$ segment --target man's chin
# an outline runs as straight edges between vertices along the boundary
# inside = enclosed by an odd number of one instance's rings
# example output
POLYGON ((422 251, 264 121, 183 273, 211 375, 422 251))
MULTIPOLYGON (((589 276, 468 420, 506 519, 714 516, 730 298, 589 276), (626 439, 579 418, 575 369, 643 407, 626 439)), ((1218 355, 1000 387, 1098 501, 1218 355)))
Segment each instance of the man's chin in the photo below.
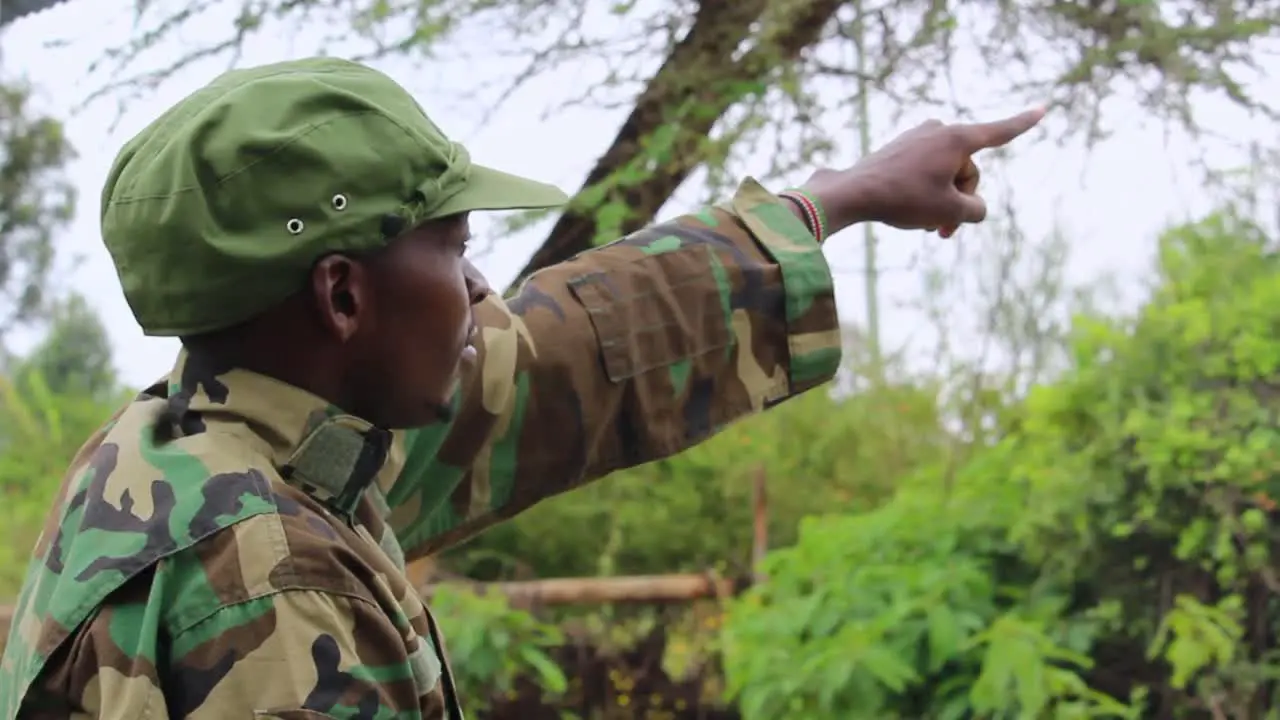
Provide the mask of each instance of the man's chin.
POLYGON ((431 407, 433 418, 429 424, 440 423, 449 423, 453 421, 455 414, 451 404, 433 403, 431 407))
POLYGON ((455 399, 461 390, 464 368, 461 363, 455 369, 447 386, 439 393, 417 401, 413 406, 414 423, 405 427, 420 427, 451 422, 455 417, 455 399))
POLYGON ((455 416, 454 399, 460 391, 461 385, 461 377, 459 372, 455 372, 447 390, 442 397, 428 402, 427 407, 430 415, 429 424, 452 422, 455 416))

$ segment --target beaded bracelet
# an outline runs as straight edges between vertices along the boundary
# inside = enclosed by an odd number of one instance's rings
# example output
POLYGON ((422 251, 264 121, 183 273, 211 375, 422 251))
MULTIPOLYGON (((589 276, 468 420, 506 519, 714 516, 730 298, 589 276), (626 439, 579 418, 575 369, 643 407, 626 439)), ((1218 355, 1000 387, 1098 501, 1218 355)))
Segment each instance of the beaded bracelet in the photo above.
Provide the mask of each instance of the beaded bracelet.
POLYGON ((794 202, 802 209, 802 214, 805 218, 805 223, 817 242, 821 243, 826 238, 828 227, 825 213, 821 205, 812 194, 800 188, 791 188, 780 193, 778 195, 794 202))

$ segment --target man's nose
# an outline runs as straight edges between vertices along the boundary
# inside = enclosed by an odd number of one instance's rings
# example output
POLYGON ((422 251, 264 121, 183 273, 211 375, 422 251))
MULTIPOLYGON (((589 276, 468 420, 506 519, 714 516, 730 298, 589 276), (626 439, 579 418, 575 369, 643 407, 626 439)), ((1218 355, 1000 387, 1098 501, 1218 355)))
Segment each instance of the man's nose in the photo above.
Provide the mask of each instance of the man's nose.
POLYGON ((472 304, 477 304, 493 292, 492 288, 488 283, 483 274, 468 260, 464 259, 464 275, 469 296, 472 304))

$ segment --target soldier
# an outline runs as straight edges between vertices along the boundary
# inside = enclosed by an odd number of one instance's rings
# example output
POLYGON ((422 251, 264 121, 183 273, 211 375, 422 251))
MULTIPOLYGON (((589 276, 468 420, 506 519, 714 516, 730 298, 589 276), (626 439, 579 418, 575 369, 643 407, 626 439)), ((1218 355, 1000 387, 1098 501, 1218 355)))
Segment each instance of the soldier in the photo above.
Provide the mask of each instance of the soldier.
POLYGON ((471 211, 558 207, 568 198, 554 187, 472 164, 464 147, 446 138, 405 90, 373 69, 337 59, 311 59, 228 72, 174 106, 124 146, 108 175, 101 204, 102 232, 133 314, 147 335, 181 337, 183 348, 171 373, 118 412, 75 456, 30 565, 0 669, 3 718, 462 718, 439 629, 403 572, 405 562, 447 548, 550 497, 618 470, 683 451, 734 421, 825 383, 836 371, 842 354, 833 284, 820 244, 829 234, 866 220, 950 233, 985 216, 971 154, 1009 142, 1040 121, 1041 110, 989 124, 918 126, 845 172, 819 171, 800 190, 777 195, 748 178, 724 204, 662 223, 537 273, 504 303, 464 258, 471 211))

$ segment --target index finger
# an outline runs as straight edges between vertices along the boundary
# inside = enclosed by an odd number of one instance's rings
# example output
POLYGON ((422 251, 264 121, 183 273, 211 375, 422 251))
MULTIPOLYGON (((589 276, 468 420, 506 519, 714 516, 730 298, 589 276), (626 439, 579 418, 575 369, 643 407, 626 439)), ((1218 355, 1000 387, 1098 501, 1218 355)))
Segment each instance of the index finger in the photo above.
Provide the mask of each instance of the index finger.
POLYGON ((1000 120, 984 123, 959 125, 957 128, 967 144, 972 148, 972 152, 1004 146, 1036 126, 1045 115, 1046 109, 1040 106, 1000 120))

